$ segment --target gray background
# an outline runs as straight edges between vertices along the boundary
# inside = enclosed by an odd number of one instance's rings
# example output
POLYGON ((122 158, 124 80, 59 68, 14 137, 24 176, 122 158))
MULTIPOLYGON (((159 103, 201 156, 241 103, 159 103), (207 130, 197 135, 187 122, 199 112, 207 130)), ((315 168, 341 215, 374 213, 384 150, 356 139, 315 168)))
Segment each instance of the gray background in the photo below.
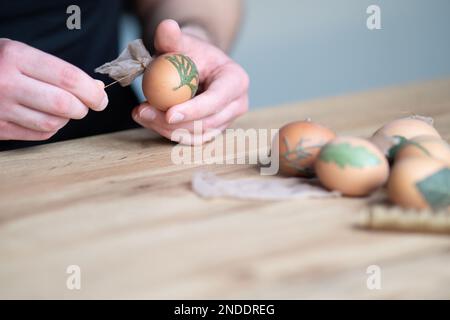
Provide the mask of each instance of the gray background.
MULTIPOLYGON (((245 17, 240 35, 232 52, 232 56, 247 70, 251 78, 250 101, 252 108, 343 94, 374 88, 450 76, 450 0, 380 0, 376 1, 354 0, 247 0, 245 17), (372 3, 381 7, 382 30, 369 31, 366 26, 367 8, 372 3)), ((126 27, 123 31, 123 44, 137 35, 136 27, 127 17, 126 27)))

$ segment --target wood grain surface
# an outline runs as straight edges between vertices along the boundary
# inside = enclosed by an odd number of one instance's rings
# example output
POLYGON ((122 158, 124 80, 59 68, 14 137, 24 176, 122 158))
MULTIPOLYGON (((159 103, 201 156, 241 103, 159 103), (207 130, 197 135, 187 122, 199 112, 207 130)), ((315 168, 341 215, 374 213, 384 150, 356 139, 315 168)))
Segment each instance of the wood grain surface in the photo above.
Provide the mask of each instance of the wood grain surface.
MULTIPOLYGON (((169 160, 173 144, 142 129, 134 130, 0 153, 0 298, 277 298, 450 298, 450 240, 448 236, 365 231, 354 228, 352 221, 360 210, 383 198, 383 190, 370 198, 278 201, 249 201, 226 199, 205 200, 192 193, 190 186, 192 174, 201 167, 224 177, 259 177, 258 167, 251 165, 175 165, 169 160), (78 265, 81 269, 81 290, 69 290, 66 286, 68 265, 78 265), (381 290, 368 290, 366 270, 371 264, 381 267, 381 290)), ((277 128, 289 121, 309 117, 344 134, 367 136, 388 120, 413 113, 434 117, 436 126, 446 139, 450 139, 450 80, 438 80, 424 83, 265 109, 250 113, 236 122, 233 128, 277 128)))

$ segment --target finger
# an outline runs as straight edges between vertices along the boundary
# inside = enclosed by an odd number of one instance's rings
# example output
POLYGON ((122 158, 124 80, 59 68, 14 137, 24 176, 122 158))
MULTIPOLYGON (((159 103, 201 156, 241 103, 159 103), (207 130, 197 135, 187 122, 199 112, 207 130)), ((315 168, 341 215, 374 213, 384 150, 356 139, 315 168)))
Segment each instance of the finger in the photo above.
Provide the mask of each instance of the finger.
POLYGON ((102 82, 92 78, 79 68, 56 57, 24 44, 20 54, 23 61, 26 61, 26 63, 19 64, 18 69, 24 74, 30 77, 53 85, 70 92, 91 109, 99 111, 103 110, 108 105, 108 99, 102 82))
POLYGON ((135 121, 144 127, 152 130, 156 132, 170 140, 177 142, 184 141, 184 144, 197 144, 201 141, 208 141, 218 134, 225 128, 227 127, 228 123, 223 124, 219 129, 217 134, 217 129, 204 131, 200 124, 200 129, 196 131, 196 124, 191 122, 178 125, 168 125, 164 119, 164 113, 145 103, 137 107, 132 111, 132 115, 135 121))
POLYGON ((151 106, 147 103, 143 103, 132 110, 132 117, 136 122, 145 127, 146 127, 151 123, 155 123, 153 122, 160 121, 158 122, 164 121, 165 117, 164 113, 157 109, 151 106))
POLYGON ((147 104, 142 104, 133 111, 133 118, 140 124, 145 127, 157 127, 165 130, 169 132, 178 129, 184 129, 194 134, 200 134, 205 132, 208 130, 220 127, 224 124, 230 122, 239 116, 245 113, 248 109, 248 96, 244 95, 231 103, 217 113, 202 119, 175 124, 167 124, 164 113, 147 104))
POLYGON ((181 31, 179 26, 177 22, 171 19, 166 19, 161 22, 158 26, 155 32, 155 36, 154 41, 155 48, 159 53, 174 52, 181 52, 181 31))
POLYGON ((36 131, 45 132, 55 132, 65 126, 69 120, 64 118, 52 116, 52 115, 33 110, 26 107, 19 105, 17 105, 10 108, 9 112, 5 115, 5 119, 22 127, 36 131))
POLYGON ((192 121, 173 125, 167 123, 165 119, 165 113, 148 104, 144 103, 137 107, 132 111, 132 116, 134 120, 142 126, 148 128, 153 127, 157 127, 164 130, 168 132, 178 129, 185 129, 191 132, 194 132, 194 124, 192 121))
POLYGON ((85 117, 89 111, 88 107, 84 104, 76 97, 69 92, 63 90, 55 86, 30 78, 26 76, 22 76, 21 80, 21 92, 17 92, 16 97, 16 101, 23 105, 34 109, 40 111, 60 117, 72 119, 81 119, 85 117))
POLYGON ((160 123, 164 121, 164 116, 162 112, 151 106, 145 103, 133 109, 132 114, 132 118, 139 124, 143 127, 155 131, 166 138, 170 139, 171 129, 161 127, 155 122, 158 118, 160 123))
POLYGON ((194 134, 187 130, 188 129, 178 128, 174 130, 170 130, 166 128, 158 126, 156 123, 149 123, 145 128, 150 129, 156 132, 162 136, 172 141, 187 145, 200 145, 210 141, 223 132, 229 125, 229 123, 226 123, 221 126, 217 128, 208 130, 201 134, 194 134))
POLYGON ((46 140, 53 136, 57 132, 43 132, 31 130, 10 122, 0 120, 0 140, 12 140, 35 141, 39 141, 46 140))
POLYGON ((219 112, 211 116, 209 116, 201 120, 202 122, 203 131, 206 132, 209 130, 222 127, 225 124, 229 124, 238 117, 242 115, 248 111, 248 95, 244 95, 231 103, 219 112))
POLYGON ((167 138, 167 139, 171 139, 171 134, 172 130, 164 127, 159 126, 155 121, 158 117, 162 123, 161 119, 164 119, 164 115, 162 115, 162 112, 151 106, 145 103, 133 109, 132 114, 132 118, 140 125, 145 128, 150 129, 167 138))
POLYGON ((188 145, 201 145, 211 141, 223 132, 229 125, 229 123, 226 123, 221 126, 217 128, 207 130, 207 131, 202 134, 188 134, 187 132, 183 132, 175 131, 171 132, 169 140, 180 142, 178 143, 188 145))
POLYGON ((230 125, 231 121, 223 123, 220 126, 212 128, 208 128, 205 130, 203 130, 200 125, 200 129, 196 128, 196 124, 193 124, 192 122, 185 125, 183 124, 177 127, 173 127, 169 128, 164 122, 144 121, 137 119, 136 121, 144 127, 152 130, 156 132, 162 136, 172 141, 187 145, 200 145, 209 141, 210 141, 222 132, 226 128, 230 125))
POLYGON ((165 118, 165 114, 157 109, 147 104, 143 104, 133 109, 132 115, 135 121, 144 127, 157 127, 163 129, 168 132, 178 129, 184 129, 194 134, 196 130, 197 131, 203 132, 203 119, 198 120, 194 121, 190 121, 177 124, 168 124, 165 118))
POLYGON ((166 113, 166 121, 171 124, 200 119, 212 114, 219 112, 225 106, 248 90, 249 82, 247 74, 237 65, 233 65, 226 66, 214 76, 211 82, 207 87, 206 91, 190 100, 181 104, 171 107, 166 113))

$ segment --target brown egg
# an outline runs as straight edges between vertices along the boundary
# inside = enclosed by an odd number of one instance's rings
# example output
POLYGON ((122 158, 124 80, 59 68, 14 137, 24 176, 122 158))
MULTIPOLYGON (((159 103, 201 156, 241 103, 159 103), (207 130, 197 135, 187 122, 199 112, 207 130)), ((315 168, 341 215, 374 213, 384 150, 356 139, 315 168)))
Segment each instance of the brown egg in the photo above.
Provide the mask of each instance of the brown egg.
POLYGON ((445 141, 441 139, 434 136, 419 136, 409 140, 402 145, 399 149, 396 154, 395 161, 399 161, 404 158, 411 157, 430 157, 437 160, 441 161, 447 165, 450 165, 450 148, 449 144, 445 141))
POLYGON ((194 97, 197 91, 199 82, 199 75, 195 63, 187 56, 177 53, 168 53, 160 56, 153 60, 144 72, 142 83, 142 90, 149 104, 163 111, 165 111, 171 107, 189 100, 194 97))
POLYGON ((328 189, 338 191, 347 196, 366 196, 386 183, 389 172, 389 166, 385 157, 375 145, 364 139, 352 137, 338 137, 323 147, 315 163, 315 171, 321 183, 328 189))
POLYGON ((402 159, 394 165, 388 183, 388 194, 391 201, 396 204, 405 208, 414 208, 418 209, 431 208, 449 208, 450 204, 450 167, 439 161, 431 158, 421 157, 413 157, 402 159))
MULTIPOLYGON (((434 136, 440 138, 442 138, 432 124, 433 119, 420 116, 413 116, 394 120, 388 123, 375 132, 371 140, 377 144, 377 141, 385 141, 387 136, 387 138, 394 137, 398 139, 397 143, 392 143, 392 147, 387 148, 386 155, 389 160, 393 160, 398 149, 405 140, 424 135, 434 136)), ((382 149, 385 147, 378 146, 382 149)))
POLYGON ((433 126, 423 117, 406 117, 408 118, 397 119, 392 121, 388 123, 378 130, 376 131, 374 135, 379 134, 383 134, 387 136, 399 136, 408 139, 423 135, 428 135, 435 136, 440 138, 441 136, 433 126))
POLYGON ((280 170, 283 175, 291 176, 312 177, 314 174, 313 164, 322 146, 335 137, 335 133, 329 129, 313 122, 305 120, 290 123, 282 127, 279 132, 277 137, 279 145, 279 150, 280 170))

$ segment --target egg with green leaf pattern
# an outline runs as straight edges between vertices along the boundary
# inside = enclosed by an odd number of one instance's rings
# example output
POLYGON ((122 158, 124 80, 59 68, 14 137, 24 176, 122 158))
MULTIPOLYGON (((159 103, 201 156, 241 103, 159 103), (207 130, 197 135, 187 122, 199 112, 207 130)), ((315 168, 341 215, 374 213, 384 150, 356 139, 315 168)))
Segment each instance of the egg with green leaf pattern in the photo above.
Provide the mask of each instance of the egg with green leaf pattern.
POLYGON ((433 125, 434 120, 432 118, 416 115, 393 120, 389 122, 379 129, 373 134, 372 140, 375 141, 379 140, 382 141, 384 137, 391 137, 397 140, 387 151, 386 155, 391 162, 394 159, 399 149, 409 140, 415 137, 425 135, 440 138, 440 135, 433 125))
POLYGON ((389 172, 389 166, 385 157, 379 149, 373 144, 367 140, 354 137, 338 137, 327 144, 322 148, 315 163, 315 171, 322 185, 331 190, 338 191, 347 196, 365 196, 369 194, 385 184, 387 180, 389 172))
POLYGON ((187 101, 194 97, 198 89, 199 81, 199 74, 196 65, 192 59, 180 53, 169 53, 160 56, 153 60, 145 70, 142 82, 142 89, 148 103, 161 111, 165 111, 173 106, 187 101))
POLYGON ((450 208, 450 167, 442 162, 438 160, 427 157, 406 157, 395 163, 388 181, 388 194, 391 201, 399 206, 407 208, 423 209, 427 208, 440 209, 450 208))
POLYGON ((336 137, 336 134, 328 128, 311 121, 310 119, 302 121, 297 121, 289 123, 281 128, 276 138, 279 148, 279 161, 281 173, 286 176, 314 177, 314 162, 322 146, 336 137))
POLYGON ((419 136, 406 141, 401 146, 396 153, 395 161, 399 161, 404 158, 409 157, 423 157, 432 158, 441 161, 450 167, 450 145, 444 140, 434 136, 419 136))

